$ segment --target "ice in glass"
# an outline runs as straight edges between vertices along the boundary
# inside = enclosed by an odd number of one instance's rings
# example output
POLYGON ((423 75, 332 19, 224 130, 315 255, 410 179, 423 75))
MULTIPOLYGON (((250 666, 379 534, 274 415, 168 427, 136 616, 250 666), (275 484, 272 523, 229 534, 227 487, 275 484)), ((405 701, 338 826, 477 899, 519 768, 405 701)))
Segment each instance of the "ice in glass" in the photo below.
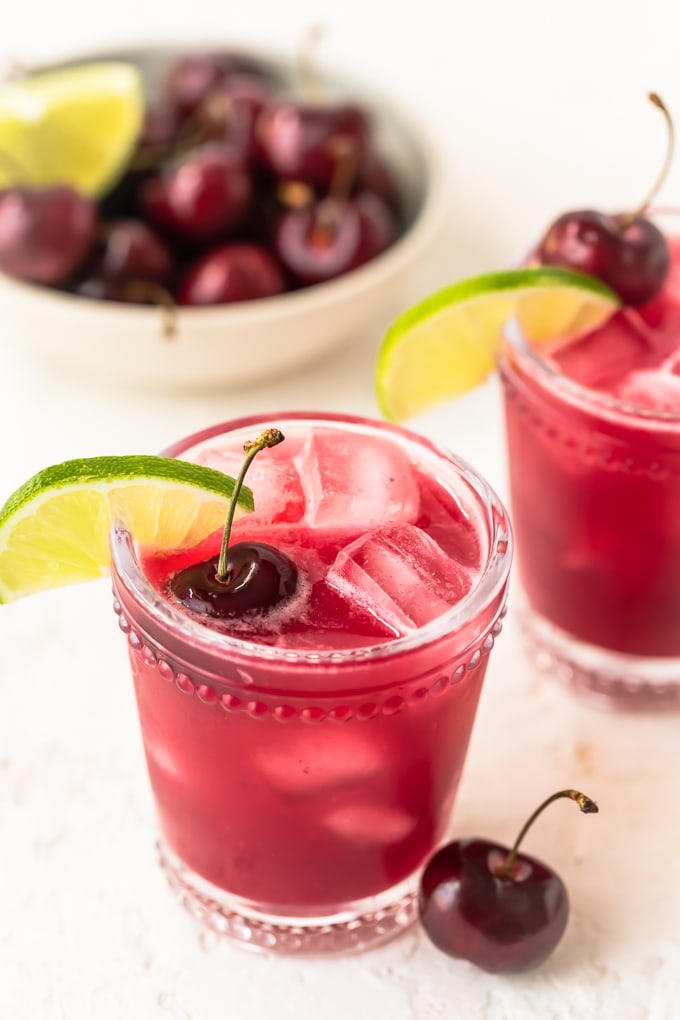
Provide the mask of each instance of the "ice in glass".
POLYGON ((127 638, 149 773, 159 814, 161 862, 183 902, 213 929, 262 948, 294 952, 322 952, 361 948, 396 934, 415 917, 414 890, 421 867, 446 834, 490 651, 502 624, 512 544, 506 514, 492 491, 468 466, 418 436, 386 424, 342 416, 294 414, 227 423, 178 443, 169 454, 237 473, 244 443, 270 424, 283 429, 286 441, 254 459, 247 481, 254 492, 256 511, 236 521, 230 541, 266 541, 292 558, 300 574, 295 595, 269 614, 207 623, 176 603, 167 580, 181 568, 219 550, 219 533, 192 551, 161 557, 135 547, 125 531, 112 534, 115 607, 127 638))
POLYGON ((525 624, 539 663, 577 689, 609 705, 646 708, 680 705, 680 240, 669 239, 673 268, 662 292, 642 307, 623 309, 601 328, 582 339, 553 350, 532 351, 523 341, 515 324, 511 323, 500 364, 505 396, 513 521, 517 538, 519 574, 528 605, 525 624))

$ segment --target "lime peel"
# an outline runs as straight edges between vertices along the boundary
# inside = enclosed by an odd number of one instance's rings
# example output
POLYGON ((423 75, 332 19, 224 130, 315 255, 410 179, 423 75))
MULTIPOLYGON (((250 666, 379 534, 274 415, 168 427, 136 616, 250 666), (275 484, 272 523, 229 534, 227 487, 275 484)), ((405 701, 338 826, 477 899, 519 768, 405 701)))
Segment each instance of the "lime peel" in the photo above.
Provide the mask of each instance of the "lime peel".
POLYGON ((386 332, 378 357, 376 372, 376 395, 381 412, 388 419, 399 421, 425 410, 439 402, 462 394, 480 384, 494 370, 504 323, 516 315, 529 341, 539 343, 581 335, 606 321, 622 305, 619 297, 598 279, 572 270, 539 266, 484 274, 457 282, 430 295, 403 313, 386 332))
MULTIPOLYGON (((14 491, 0 511, 0 602, 8 602, 33 592, 103 576, 110 567, 109 533, 112 525, 121 523, 141 545, 167 550, 192 547, 223 526, 235 486, 234 479, 212 468, 175 459, 152 456, 122 456, 72 460, 43 469, 14 491)), ((244 486, 237 499, 238 515, 254 510, 252 491, 244 486)))

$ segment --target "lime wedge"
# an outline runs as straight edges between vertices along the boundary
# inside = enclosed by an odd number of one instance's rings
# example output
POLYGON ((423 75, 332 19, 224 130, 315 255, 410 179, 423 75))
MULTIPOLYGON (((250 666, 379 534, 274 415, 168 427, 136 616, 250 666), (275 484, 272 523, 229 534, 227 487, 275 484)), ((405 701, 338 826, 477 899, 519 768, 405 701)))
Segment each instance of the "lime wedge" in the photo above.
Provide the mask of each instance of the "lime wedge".
POLYGON ((536 343, 579 336, 602 324, 621 306, 620 298, 595 278, 561 268, 547 267, 529 267, 510 271, 490 273, 458 282, 433 294, 401 315, 388 330, 379 352, 376 373, 376 395, 381 412, 388 419, 402 421, 440 402, 461 395, 481 383, 494 370, 504 325, 511 316, 517 318, 529 342, 536 343))
POLYGON ((3 84, 0 88, 0 155, 0 187, 21 184, 37 186, 69 185, 87 195, 96 197, 110 189, 122 173, 129 160, 141 129, 144 111, 144 98, 141 74, 135 66, 120 62, 103 62, 70 66, 29 75, 3 84))
MULTIPOLYGON (((151 456, 121 456, 72 460, 42 470, 12 494, 0 511, 0 603, 54 587, 101 577, 110 567, 109 532, 113 524, 120 522, 140 545, 163 550, 189 549, 224 525, 235 480, 214 469, 177 460, 151 456)), ((236 517, 253 509, 252 491, 242 488, 236 510, 236 517)))

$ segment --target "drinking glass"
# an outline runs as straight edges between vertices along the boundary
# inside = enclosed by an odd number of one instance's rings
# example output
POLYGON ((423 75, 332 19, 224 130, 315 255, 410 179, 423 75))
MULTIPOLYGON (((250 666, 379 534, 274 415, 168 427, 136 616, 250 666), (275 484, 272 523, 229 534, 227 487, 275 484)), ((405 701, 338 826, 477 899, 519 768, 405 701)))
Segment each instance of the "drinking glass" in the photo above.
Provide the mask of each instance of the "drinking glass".
POLYGON ((522 623, 536 666, 603 706, 636 710, 680 708, 680 414, 641 407, 576 384, 527 344, 516 321, 509 322, 499 364, 504 393, 512 518, 516 537, 519 580, 523 591, 522 623))
MULTIPOLYGON (((158 812, 160 859, 171 885, 184 906, 213 930, 260 949, 290 953, 319 953, 359 950, 398 934, 416 918, 416 885, 426 859, 445 837, 489 657, 504 616, 512 543, 506 512, 491 489, 468 465, 423 438, 382 422, 339 415, 292 414, 242 419, 190 436, 167 451, 188 460, 202 444, 243 442, 274 423, 295 440, 319 430, 358 437, 365 443, 396 445, 425 478, 435 479, 452 496, 479 548, 480 564, 470 592, 434 619, 398 638, 361 647, 315 647, 313 631, 303 647, 256 643, 210 627, 183 612, 149 581, 130 535, 118 528, 112 532, 114 607, 127 641, 149 774, 158 812)), ((386 499, 379 484, 369 493, 372 502, 386 499)), ((426 588, 410 593, 415 600, 428 598, 426 588)), ((267 471, 266 451, 257 462, 267 471)))

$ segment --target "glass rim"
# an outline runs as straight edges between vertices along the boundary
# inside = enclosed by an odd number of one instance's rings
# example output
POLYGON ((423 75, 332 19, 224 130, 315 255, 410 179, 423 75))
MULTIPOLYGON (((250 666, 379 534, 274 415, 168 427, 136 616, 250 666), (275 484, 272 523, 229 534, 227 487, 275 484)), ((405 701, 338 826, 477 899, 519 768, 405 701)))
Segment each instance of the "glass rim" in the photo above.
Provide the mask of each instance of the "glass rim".
POLYGON ((572 379, 541 355, 527 340, 516 316, 512 316, 506 322, 502 330, 503 340, 499 353, 499 361, 502 367, 504 362, 513 365, 504 350, 505 345, 521 360, 528 364, 542 383, 550 382, 554 388, 561 391, 588 410, 613 413, 631 424, 642 425, 680 426, 680 411, 668 411, 651 408, 629 401, 622 400, 610 394, 592 389, 572 379))
POLYGON ((181 439, 163 451, 163 456, 173 456, 212 437, 257 424, 283 424, 293 421, 357 426, 388 433, 404 442, 421 447, 427 456, 446 462, 464 481, 479 505, 484 509, 489 541, 486 559, 480 574, 470 591, 457 603, 435 619, 403 636, 380 643, 353 648, 312 650, 260 644, 210 629, 167 601, 141 572, 132 537, 120 524, 111 529, 112 567, 126 589, 154 622, 198 651, 261 662, 282 663, 313 669, 321 666, 334 668, 387 658, 432 645, 461 629, 477 617, 500 597, 507 580, 513 555, 513 535, 506 509, 492 487, 469 463, 433 441, 398 425, 362 416, 329 412, 296 412, 258 414, 226 421, 181 439))

